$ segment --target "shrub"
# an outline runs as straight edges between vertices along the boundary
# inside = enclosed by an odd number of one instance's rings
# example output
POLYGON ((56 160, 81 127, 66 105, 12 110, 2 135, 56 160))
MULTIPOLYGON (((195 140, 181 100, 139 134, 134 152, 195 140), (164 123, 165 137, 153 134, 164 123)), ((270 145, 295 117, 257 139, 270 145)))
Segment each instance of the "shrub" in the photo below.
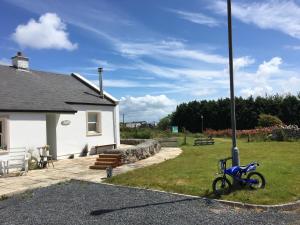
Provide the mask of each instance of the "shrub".
POLYGON ((28 162, 28 168, 29 170, 33 170, 38 169, 39 165, 38 167, 38 159, 36 157, 32 156, 31 156, 28 162))
POLYGON ((151 137, 151 132, 148 130, 145 130, 136 132, 133 134, 133 138, 138 139, 150 139, 151 137))
POLYGON ((287 139, 287 138, 283 130, 281 129, 276 129, 278 130, 274 130, 272 134, 272 139, 276 141, 286 141, 287 139))
POLYGON ((284 141, 299 140, 300 138, 300 127, 299 129, 297 125, 291 125, 287 126, 283 126, 277 127, 272 131, 272 139, 278 141, 284 141))
POLYGON ((264 114, 260 114, 258 120, 258 126, 261 127, 268 127, 279 126, 283 124, 281 120, 278 117, 270 115, 264 114))
POLYGON ((170 137, 183 135, 180 133, 176 134, 172 134, 170 130, 161 130, 153 128, 122 128, 121 131, 121 139, 126 139, 139 138, 144 139, 157 138, 170 137))
MULTIPOLYGON (((248 130, 237 130, 237 137, 242 138, 248 138, 252 140, 263 141, 267 140, 268 139, 268 135, 272 134, 273 129, 275 129, 275 127, 269 127, 265 128, 259 128, 248 130)), ((208 129, 205 131, 205 135, 209 136, 218 137, 231 137, 232 135, 232 131, 231 129, 219 130, 214 130, 208 129)))
POLYGON ((149 128, 132 128, 128 129, 122 129, 121 132, 121 138, 124 139, 130 139, 134 138, 135 139, 148 139, 152 138, 152 130, 149 128))
MULTIPOLYGON (((287 141, 300 140, 300 127, 299 129, 297 125, 291 125, 287 126, 285 125, 283 126, 263 127, 258 128, 249 130, 237 130, 237 137, 242 138, 249 138, 249 140, 264 141, 271 139, 271 140, 280 141, 287 141)), ((219 130, 214 130, 208 129, 205 131, 205 135, 209 136, 220 137, 231 137, 231 129, 219 130)))
POLYGON ((157 126, 159 128, 157 129, 163 130, 165 130, 169 129, 169 128, 171 124, 171 115, 169 115, 161 119, 160 120, 157 126))

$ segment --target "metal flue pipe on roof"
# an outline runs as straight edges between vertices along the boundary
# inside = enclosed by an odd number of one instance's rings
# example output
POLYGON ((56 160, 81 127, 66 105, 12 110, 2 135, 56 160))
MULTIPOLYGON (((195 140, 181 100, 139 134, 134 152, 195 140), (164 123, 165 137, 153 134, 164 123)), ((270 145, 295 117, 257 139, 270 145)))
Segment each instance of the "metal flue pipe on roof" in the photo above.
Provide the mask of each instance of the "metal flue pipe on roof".
POLYGON ((103 74, 103 68, 101 67, 98 68, 99 78, 99 82, 100 96, 102 98, 104 98, 103 87, 103 77, 102 72, 103 74))

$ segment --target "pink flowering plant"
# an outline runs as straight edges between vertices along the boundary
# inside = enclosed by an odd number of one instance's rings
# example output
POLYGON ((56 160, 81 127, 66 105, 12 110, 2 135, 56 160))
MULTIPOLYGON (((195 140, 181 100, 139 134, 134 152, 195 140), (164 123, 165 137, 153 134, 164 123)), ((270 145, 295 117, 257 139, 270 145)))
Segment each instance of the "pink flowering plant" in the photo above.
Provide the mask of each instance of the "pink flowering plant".
MULTIPOLYGON (((259 127, 254 129, 244 130, 237 130, 237 137, 240 138, 249 138, 252 140, 272 140, 281 141, 300 140, 300 128, 299 128, 295 125, 279 125, 281 126, 265 127, 259 127)), ((204 132, 207 136, 220 137, 231 137, 232 133, 232 129, 216 130, 208 129, 204 132)))

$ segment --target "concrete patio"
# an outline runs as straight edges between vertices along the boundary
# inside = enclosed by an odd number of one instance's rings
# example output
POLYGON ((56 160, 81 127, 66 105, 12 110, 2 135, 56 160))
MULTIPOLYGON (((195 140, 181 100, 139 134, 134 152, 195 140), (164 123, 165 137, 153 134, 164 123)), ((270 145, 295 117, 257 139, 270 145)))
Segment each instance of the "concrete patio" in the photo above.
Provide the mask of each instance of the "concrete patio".
MULTIPOLYGON (((97 155, 93 156, 89 156, 80 158, 60 160, 54 163, 54 169, 50 165, 48 169, 41 169, 29 171, 26 175, 22 176, 12 177, 0 178, 0 197, 8 196, 19 193, 29 190, 37 188, 49 186, 55 184, 73 179, 93 182, 100 183, 102 182, 102 178, 106 178, 106 171, 102 170, 92 170, 88 167, 93 164, 97 155)), ((114 175, 127 172, 131 170, 148 166, 154 164, 160 163, 166 160, 174 158, 178 156, 182 151, 180 148, 162 148, 160 152, 146 159, 133 163, 121 166, 114 169, 113 173, 114 175)))

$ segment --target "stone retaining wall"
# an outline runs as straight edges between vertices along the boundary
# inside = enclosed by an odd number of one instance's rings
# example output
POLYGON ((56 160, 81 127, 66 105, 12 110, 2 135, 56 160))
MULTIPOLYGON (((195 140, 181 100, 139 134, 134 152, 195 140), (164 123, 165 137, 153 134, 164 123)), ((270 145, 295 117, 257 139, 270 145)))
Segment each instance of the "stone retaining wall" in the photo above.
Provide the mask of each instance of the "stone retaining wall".
POLYGON ((149 157, 155 154, 161 150, 161 147, 158 141, 150 139, 128 139, 124 140, 121 140, 121 144, 136 145, 131 147, 126 148, 111 150, 107 150, 103 153, 120 153, 122 156, 122 163, 125 164, 132 163, 149 157))
POLYGON ((149 139, 123 139, 119 142, 122 144, 129 145, 137 145, 147 141, 149 141, 149 139))

